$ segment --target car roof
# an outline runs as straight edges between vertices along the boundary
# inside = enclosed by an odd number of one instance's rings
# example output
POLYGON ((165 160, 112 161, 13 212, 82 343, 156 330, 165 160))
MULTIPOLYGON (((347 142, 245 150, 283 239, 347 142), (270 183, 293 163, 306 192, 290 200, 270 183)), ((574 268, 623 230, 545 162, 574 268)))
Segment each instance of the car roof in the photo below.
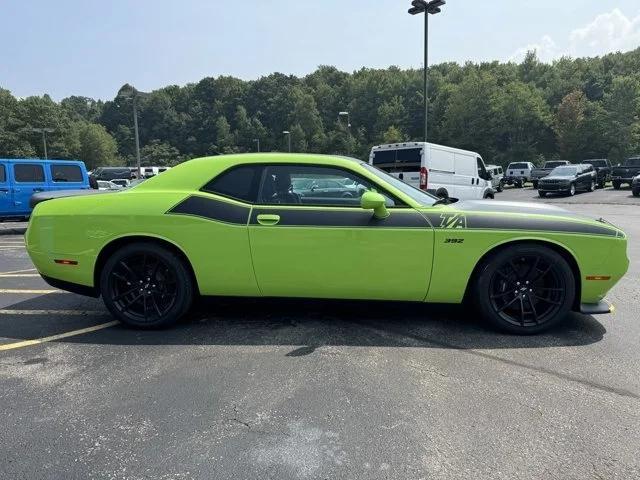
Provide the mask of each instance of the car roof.
POLYGON ((0 158, 0 162, 15 163, 32 163, 37 164, 48 163, 57 164, 55 163, 66 164, 84 164, 84 162, 80 160, 53 159, 21 159, 13 158, 9 159, 5 158, 0 158))
POLYGON ((161 189, 198 189, 208 181, 223 171, 235 166, 257 164, 286 164, 290 163, 307 164, 316 164, 353 169, 354 164, 365 163, 360 160, 344 156, 313 154, 287 153, 274 153, 256 153, 223 155, 193 159, 182 163, 158 175, 151 178, 135 189, 139 191, 161 189))

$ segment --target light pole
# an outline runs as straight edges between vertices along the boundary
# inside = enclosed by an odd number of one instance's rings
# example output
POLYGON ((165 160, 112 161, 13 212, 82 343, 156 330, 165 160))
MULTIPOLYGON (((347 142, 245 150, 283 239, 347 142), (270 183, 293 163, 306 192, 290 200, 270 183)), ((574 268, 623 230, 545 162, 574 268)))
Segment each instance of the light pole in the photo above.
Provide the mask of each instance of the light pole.
POLYGON ((44 159, 47 159, 48 157, 47 147, 46 136, 47 133, 53 133, 55 130, 51 128, 32 128, 32 131, 37 133, 41 133, 42 135, 43 144, 44 152, 44 159))
POLYGON ((341 118, 346 116, 347 122, 347 150, 346 154, 349 155, 350 153, 350 144, 351 130, 350 115, 348 111, 342 111, 338 113, 338 118, 341 119, 341 118))
POLYGON ((253 139, 253 142, 257 144, 257 152, 260 153, 260 140, 258 139, 253 139))
POLYGON ((123 98, 132 98, 135 137, 136 155, 137 176, 139 177, 141 174, 140 142, 139 139, 138 116, 137 111, 137 97, 142 96, 147 95, 145 94, 136 90, 133 86, 129 89, 121 91, 119 95, 123 98))
POLYGON ((290 131, 286 131, 286 130, 282 132, 287 138, 288 142, 288 152, 291 153, 291 136, 290 131))
POLYGON ((429 14, 434 15, 441 12, 441 7, 446 4, 446 0, 433 0, 428 2, 424 0, 414 0, 411 2, 412 6, 408 11, 409 14, 414 15, 424 13, 425 22, 424 31, 424 106, 425 116, 424 137, 424 141, 427 142, 428 134, 428 22, 429 14))

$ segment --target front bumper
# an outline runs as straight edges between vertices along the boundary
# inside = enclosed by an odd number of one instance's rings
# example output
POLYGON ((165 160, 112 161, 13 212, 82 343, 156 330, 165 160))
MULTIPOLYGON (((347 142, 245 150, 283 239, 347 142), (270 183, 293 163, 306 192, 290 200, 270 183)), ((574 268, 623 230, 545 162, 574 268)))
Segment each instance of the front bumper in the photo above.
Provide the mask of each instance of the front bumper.
POLYGON ((606 314, 614 312, 615 308, 612 304, 605 300, 602 300, 597 303, 593 304, 589 303, 580 303, 580 313, 588 315, 606 314))

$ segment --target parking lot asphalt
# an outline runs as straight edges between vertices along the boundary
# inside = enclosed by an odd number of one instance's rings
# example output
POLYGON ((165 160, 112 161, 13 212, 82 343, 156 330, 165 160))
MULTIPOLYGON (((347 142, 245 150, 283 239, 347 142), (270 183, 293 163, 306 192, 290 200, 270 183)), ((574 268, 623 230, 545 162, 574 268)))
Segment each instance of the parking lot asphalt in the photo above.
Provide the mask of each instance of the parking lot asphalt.
POLYGON ((55 291, 38 277, 25 252, 22 236, 0 236, 0 413, 3 423, 0 438, 0 478, 77 479, 212 479, 266 478, 281 479, 359 478, 420 479, 432 478, 585 479, 640 478, 640 351, 638 347, 640 312, 640 202, 627 191, 604 190, 568 198, 539 199, 531 188, 506 190, 495 199, 555 203, 576 212, 603 217, 624 229, 629 237, 630 272, 609 295, 618 308, 614 314, 594 317, 572 314, 566 323, 544 335, 522 338, 488 331, 473 312, 457 307, 391 303, 271 300, 207 300, 200 303, 188 321, 170 330, 144 332, 113 325, 100 301, 55 291), (41 338, 43 343, 19 343, 41 338))

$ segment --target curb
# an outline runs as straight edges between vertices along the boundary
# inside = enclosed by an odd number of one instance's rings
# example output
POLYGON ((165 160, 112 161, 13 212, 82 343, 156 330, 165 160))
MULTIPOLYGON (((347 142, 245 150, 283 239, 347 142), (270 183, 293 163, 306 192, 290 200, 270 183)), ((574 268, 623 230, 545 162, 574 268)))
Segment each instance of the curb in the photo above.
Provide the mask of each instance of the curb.
POLYGON ((12 228, 0 228, 0 236, 5 235, 21 235, 25 234, 27 227, 14 227, 12 228))

